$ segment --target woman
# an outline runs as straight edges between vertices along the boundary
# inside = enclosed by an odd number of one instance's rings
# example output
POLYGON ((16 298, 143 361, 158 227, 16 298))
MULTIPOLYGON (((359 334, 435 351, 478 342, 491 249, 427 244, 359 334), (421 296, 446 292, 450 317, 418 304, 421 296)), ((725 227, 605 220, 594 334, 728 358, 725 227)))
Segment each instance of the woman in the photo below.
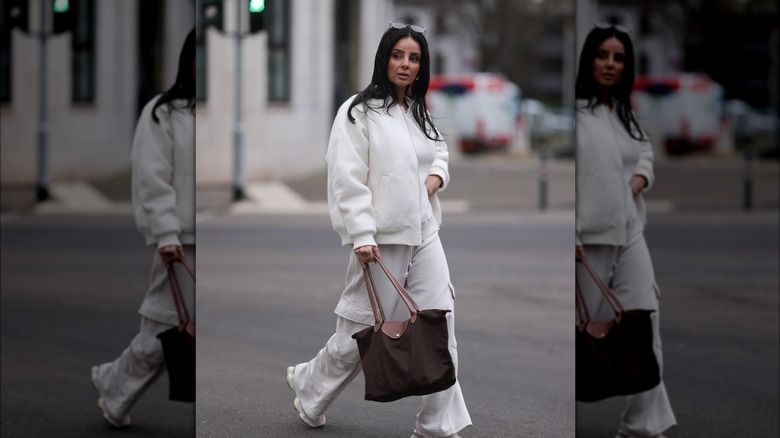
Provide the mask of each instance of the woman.
MULTIPOLYGON (((340 107, 333 125, 326 157, 328 172, 328 201, 332 223, 343 243, 353 248, 347 267, 346 287, 335 310, 337 317, 336 332, 313 360, 287 368, 287 383, 295 393, 294 406, 303 422, 312 427, 325 425, 324 411, 361 370, 359 351, 352 334, 372 325, 374 321, 361 270, 380 257, 396 278, 402 280, 421 309, 432 308, 454 310, 454 291, 450 282, 448 266, 438 235, 441 213, 437 192, 446 188, 449 179, 447 147, 428 114, 425 101, 430 75, 430 58, 423 27, 393 23, 381 38, 376 54, 371 84, 340 107)), ((458 382, 447 390, 422 397, 413 437, 458 437, 457 432, 472 424, 458 382)), ((400 300, 388 281, 378 281, 377 286, 384 309, 396 309, 400 300)), ((450 353, 457 368, 457 356, 453 311, 447 314, 450 353)), ((381 271, 377 270, 373 278, 386 280, 381 271)))
MULTIPOLYGON (((178 318, 167 276, 167 267, 185 258, 192 267, 195 263, 195 76, 195 33, 193 29, 187 36, 180 54, 176 82, 170 89, 152 99, 144 108, 138 121, 131 153, 132 181, 132 199, 136 223, 147 244, 155 246, 150 277, 150 285, 139 311, 141 315, 140 332, 116 360, 92 368, 92 382, 99 395, 98 404, 106 421, 117 429, 130 425, 129 411, 137 401, 165 370, 162 346, 156 335, 178 324, 178 318)), ((190 314, 194 315, 194 281, 177 265, 177 276, 190 314)))
MULTIPOLYGON (((659 290, 656 284, 651 259, 644 238, 645 210, 642 193, 651 187, 654 179, 652 146, 640 128, 630 106, 630 94, 634 84, 635 72, 633 47, 625 27, 599 24, 587 36, 581 55, 576 86, 577 109, 576 238, 576 255, 585 257, 601 278, 608 282, 626 309, 636 308, 653 309, 653 335, 654 351, 660 367, 662 363, 661 344, 658 326, 659 290)), ((656 388, 628 397, 618 432, 618 437, 661 437, 664 430, 676 424, 663 381, 656 388)), ((611 310, 583 267, 578 264, 576 274, 580 279, 586 305, 595 319, 611 319, 611 310)))

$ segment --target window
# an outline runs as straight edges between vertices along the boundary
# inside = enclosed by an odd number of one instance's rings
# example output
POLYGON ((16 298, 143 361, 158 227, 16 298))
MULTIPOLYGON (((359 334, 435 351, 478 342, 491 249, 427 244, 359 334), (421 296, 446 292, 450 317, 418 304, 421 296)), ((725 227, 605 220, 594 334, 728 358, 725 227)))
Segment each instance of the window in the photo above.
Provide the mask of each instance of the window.
POLYGON ((207 58, 206 60, 207 53, 205 41, 206 39, 206 29, 202 27, 196 31, 196 90, 196 102, 205 102, 207 99, 207 58))
POLYGON ((95 32, 94 19, 95 11, 94 0, 75 0, 70 3, 74 9, 74 26, 71 39, 72 57, 71 63, 72 71, 72 102, 89 103, 95 101, 95 59, 94 36, 95 32))
POLYGON ((0 103, 10 103, 12 94, 11 90, 12 58, 12 38, 11 36, 13 28, 18 27, 26 31, 28 28, 28 5, 19 1, 3 0, 3 4, 0 8, 0 103))
POLYGON ((11 45, 11 30, 4 24, 0 36, 0 103, 10 103, 11 99, 11 58, 12 54, 11 45))
POLYGON ((292 0, 272 0, 267 2, 267 12, 269 17, 268 38, 268 96, 269 102, 289 102, 291 97, 290 84, 290 38, 289 34, 290 12, 290 4, 292 0))

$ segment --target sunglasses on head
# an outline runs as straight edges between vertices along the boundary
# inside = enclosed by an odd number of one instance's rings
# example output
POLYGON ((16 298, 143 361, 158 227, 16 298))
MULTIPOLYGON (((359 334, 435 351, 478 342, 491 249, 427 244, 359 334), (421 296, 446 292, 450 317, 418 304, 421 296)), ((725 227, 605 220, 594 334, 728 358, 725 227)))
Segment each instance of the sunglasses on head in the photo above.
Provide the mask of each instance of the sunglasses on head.
POLYGON ((391 22, 390 25, 392 28, 399 29, 404 29, 408 28, 412 30, 413 31, 424 34, 426 32, 426 28, 425 28, 421 26, 402 23, 391 22))
POLYGON ((626 27, 622 25, 602 22, 601 22, 594 24, 594 27, 604 30, 610 29, 614 29, 619 32, 626 34, 630 32, 629 28, 626 27))

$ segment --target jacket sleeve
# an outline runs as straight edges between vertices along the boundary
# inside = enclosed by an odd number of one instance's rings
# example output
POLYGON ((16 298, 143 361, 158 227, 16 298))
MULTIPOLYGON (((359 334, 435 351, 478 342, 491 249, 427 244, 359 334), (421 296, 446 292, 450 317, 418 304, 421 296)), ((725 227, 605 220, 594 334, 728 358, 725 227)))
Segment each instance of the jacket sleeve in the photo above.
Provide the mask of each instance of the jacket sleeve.
POLYGON ((161 106, 158 112, 159 124, 152 119, 152 109, 155 103, 150 103, 142 113, 137 126, 131 153, 132 183, 138 192, 138 200, 145 216, 151 233, 156 239, 158 248, 170 245, 180 245, 181 222, 177 204, 177 195, 173 186, 173 140, 168 119, 161 106))
POLYGON ((585 147, 584 124, 584 120, 580 110, 578 109, 575 116, 575 136, 576 134, 575 143, 575 246, 581 246, 582 219, 583 215, 581 210, 584 201, 581 197, 581 191, 584 187, 585 179, 583 162, 585 158, 584 153, 580 153, 585 147))
MULTIPOLYGON (((648 140, 643 141, 639 141, 639 149, 640 147, 639 159, 634 170, 634 174, 644 176, 647 181, 647 185, 643 191, 649 190, 652 186, 654 182, 654 178, 653 163, 654 155, 652 143, 648 140)), ((647 138, 647 135, 643 133, 644 137, 647 138)))
POLYGON ((335 204, 349 236, 354 242, 354 248, 369 245, 375 245, 376 217, 372 202, 373 196, 367 184, 369 165, 369 136, 368 131, 359 111, 355 108, 356 117, 354 123, 347 118, 348 104, 344 104, 334 120, 326 155, 328 174, 328 183, 333 194, 335 204))
POLYGON ((438 191, 442 191, 445 190, 449 183, 448 160, 449 158, 448 147, 441 134, 437 129, 436 134, 443 140, 434 142, 436 148, 435 157, 430 169, 429 175, 438 175, 442 180, 442 184, 438 191))

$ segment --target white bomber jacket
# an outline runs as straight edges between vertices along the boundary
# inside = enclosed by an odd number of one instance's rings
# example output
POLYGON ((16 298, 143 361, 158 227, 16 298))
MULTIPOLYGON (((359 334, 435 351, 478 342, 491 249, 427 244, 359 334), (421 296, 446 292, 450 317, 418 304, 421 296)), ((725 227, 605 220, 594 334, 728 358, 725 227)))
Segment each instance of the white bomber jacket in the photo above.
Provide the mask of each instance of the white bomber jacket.
MULTIPOLYGON (((352 244, 356 248, 367 245, 392 244, 415 246, 422 243, 421 226, 427 206, 422 205, 427 194, 421 196, 421 190, 425 191, 424 182, 427 175, 438 175, 443 181, 440 191, 445 189, 449 182, 447 146, 444 141, 434 141, 425 136, 411 114, 404 111, 400 105, 393 106, 388 112, 383 108, 364 112, 364 105, 357 105, 352 111, 355 123, 348 119, 347 112, 354 95, 340 107, 333 124, 326 156, 328 172, 328 202, 331 220, 344 245, 352 244), (429 168, 420 168, 418 157, 428 157, 432 160, 429 168)), ((438 198, 435 194, 430 200, 430 207, 437 223, 441 224, 441 210, 438 198)))
MULTIPOLYGON (((155 245, 159 248, 170 245, 195 244, 195 117, 189 109, 173 110, 165 104, 157 108, 158 123, 152 119, 152 109, 160 96, 156 96, 145 106, 140 116, 136 129, 131 153, 132 173, 132 199, 135 221, 140 232, 144 235, 147 245, 155 245)), ((174 101, 178 108, 183 106, 182 101, 174 101)))
POLYGON ((592 112, 586 100, 578 100, 576 118, 576 245, 604 245, 621 246, 627 243, 627 223, 634 210, 643 225, 646 221, 645 206, 642 193, 650 189, 654 183, 653 160, 653 147, 649 141, 639 141, 631 137, 620 121, 617 114, 611 111, 604 105, 597 106, 592 112), (628 179, 634 174, 644 176, 648 186, 633 199, 633 205, 629 204, 631 197, 628 179), (635 166, 630 169, 624 167, 621 148, 633 149, 638 159, 635 166))

